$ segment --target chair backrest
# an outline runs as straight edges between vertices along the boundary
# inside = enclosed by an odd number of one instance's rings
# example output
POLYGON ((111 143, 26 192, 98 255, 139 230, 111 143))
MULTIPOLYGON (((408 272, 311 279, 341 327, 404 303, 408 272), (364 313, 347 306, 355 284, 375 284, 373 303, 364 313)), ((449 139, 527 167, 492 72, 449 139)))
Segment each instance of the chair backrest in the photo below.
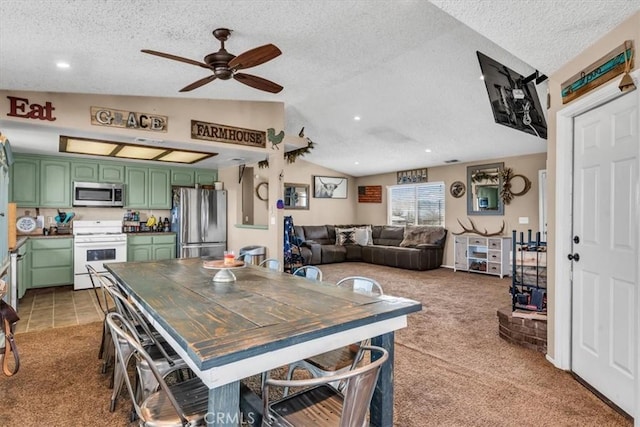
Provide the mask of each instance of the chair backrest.
POLYGON ((310 280, 318 281, 322 281, 322 271, 318 267, 307 265, 308 266, 303 266, 296 269, 293 273, 293 275, 304 277, 310 280))
POLYGON ((187 425, 189 422, 183 410, 176 400, 173 394, 155 365, 154 361, 142 346, 136 337, 135 327, 124 317, 118 313, 109 313, 106 318, 117 353, 118 353, 116 358, 124 374, 125 382, 136 412, 141 421, 146 422, 144 413, 141 409, 141 403, 142 394, 136 392, 127 373, 127 367, 130 357, 125 357, 123 350, 119 343, 119 340, 125 340, 132 350, 131 357, 135 357, 139 362, 145 361, 158 383, 160 388, 165 394, 181 420, 183 425, 187 425))
POLYGON ((100 275, 91 264, 87 264, 86 267, 97 301, 100 308, 105 316, 110 312, 109 303, 110 299, 106 290, 101 287, 101 283, 99 277, 100 275), (101 297, 98 290, 98 289, 101 288, 101 297))
POLYGON ((259 263, 259 266, 265 267, 270 270, 276 271, 280 271, 281 269, 281 265, 279 260, 274 258, 268 258, 259 263))
POLYGON ((106 275, 97 275, 97 278, 101 284, 102 288, 107 291, 115 303, 117 313, 128 321, 132 325, 136 326, 134 333, 139 343, 144 341, 155 346, 168 363, 173 366, 175 362, 158 340, 152 328, 136 308, 121 291, 113 279, 106 275), (137 331, 139 326, 142 332, 137 331))
MULTIPOLYGON (((301 380, 282 380, 266 378, 262 392, 263 398, 263 413, 267 417, 269 404, 269 386, 288 387, 308 387, 322 385, 338 381, 345 381, 346 385, 342 390, 344 397, 339 427, 363 426, 375 388, 381 366, 388 360, 389 354, 384 348, 373 346, 362 346, 361 351, 369 351, 371 355, 371 363, 345 372, 333 375, 301 380)), ((290 399, 296 399, 294 394, 290 399)))
POLYGON ((340 287, 351 288, 355 292, 361 293, 369 295, 384 295, 382 287, 376 280, 367 277, 361 276, 348 276, 338 281, 336 285, 340 287))

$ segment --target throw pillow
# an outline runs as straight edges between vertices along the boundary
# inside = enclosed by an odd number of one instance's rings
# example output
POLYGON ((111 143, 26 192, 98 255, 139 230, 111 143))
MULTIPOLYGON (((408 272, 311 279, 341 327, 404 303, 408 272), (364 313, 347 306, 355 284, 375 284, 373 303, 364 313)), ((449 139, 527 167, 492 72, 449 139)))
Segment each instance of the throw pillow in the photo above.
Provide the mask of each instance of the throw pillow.
POLYGON ((371 226, 365 226, 363 227, 359 227, 355 229, 355 240, 356 244, 363 246, 371 245, 373 244, 372 237, 372 231, 371 226))
POLYGON ((336 236, 336 245, 342 246, 350 244, 356 244, 355 237, 355 229, 351 228, 347 229, 335 228, 336 236))
POLYGON ((445 236, 442 227, 430 226, 406 226, 404 233, 404 237, 399 246, 404 247, 416 246, 417 244, 433 243, 445 236))

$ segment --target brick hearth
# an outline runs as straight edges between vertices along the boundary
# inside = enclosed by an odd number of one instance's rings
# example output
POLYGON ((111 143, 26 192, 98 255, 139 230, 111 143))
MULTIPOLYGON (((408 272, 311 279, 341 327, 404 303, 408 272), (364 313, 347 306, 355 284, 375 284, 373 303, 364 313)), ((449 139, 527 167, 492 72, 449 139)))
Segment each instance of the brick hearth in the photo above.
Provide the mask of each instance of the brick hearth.
POLYGON ((544 320, 541 315, 534 312, 528 313, 513 313, 511 307, 505 307, 497 311, 499 322, 499 336, 508 342, 538 351, 546 355, 547 347, 547 321, 545 316, 544 320))

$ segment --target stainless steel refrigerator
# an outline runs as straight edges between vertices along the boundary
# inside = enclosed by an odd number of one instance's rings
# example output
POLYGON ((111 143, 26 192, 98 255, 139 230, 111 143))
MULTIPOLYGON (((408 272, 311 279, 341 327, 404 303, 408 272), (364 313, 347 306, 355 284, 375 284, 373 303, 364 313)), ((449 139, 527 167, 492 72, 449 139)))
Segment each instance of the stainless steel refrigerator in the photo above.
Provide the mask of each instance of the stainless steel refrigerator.
POLYGON ((227 204, 226 197, 228 193, 224 190, 215 190, 196 188, 173 188, 173 200, 171 230, 177 234, 177 254, 179 258, 199 257, 209 259, 222 259, 226 249, 227 229, 227 204))

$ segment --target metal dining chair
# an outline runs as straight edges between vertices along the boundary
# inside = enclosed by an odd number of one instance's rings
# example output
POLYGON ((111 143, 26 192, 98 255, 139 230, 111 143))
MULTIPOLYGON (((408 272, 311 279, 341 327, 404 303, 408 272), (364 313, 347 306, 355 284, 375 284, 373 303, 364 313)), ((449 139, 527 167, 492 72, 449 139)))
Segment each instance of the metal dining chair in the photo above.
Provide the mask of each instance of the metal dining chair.
POLYGON ((92 265, 87 264, 86 267, 95 295, 98 304, 104 316, 103 329, 98 357, 103 360, 101 371, 103 374, 107 373, 109 362, 114 356, 112 351, 113 347, 111 343, 110 331, 106 323, 106 315, 111 312, 115 312, 115 306, 110 306, 109 302, 112 301, 105 289, 100 286, 99 274, 92 265))
MULTIPOLYGON (((362 346, 366 346, 370 344, 370 340, 368 339, 359 343, 356 343, 289 364, 287 375, 287 379, 291 379, 295 370, 300 368, 309 371, 313 377, 333 376, 337 373, 349 370, 351 365, 359 362, 362 355, 358 350, 362 346)), ((384 295, 383 290, 381 285, 374 279, 362 276, 349 276, 337 281, 336 286, 344 288, 348 288, 358 293, 373 296, 384 295)), ((339 382, 332 382, 332 385, 339 388, 344 385, 339 382)), ((284 389, 285 397, 288 393, 288 388, 284 389)))
POLYGON ((269 258, 264 260, 258 264, 259 266, 264 267, 270 270, 277 271, 281 271, 281 264, 279 260, 274 258, 269 258))
POLYGON ((295 276, 299 276, 304 277, 310 280, 318 281, 322 281, 322 271, 318 267, 307 265, 298 268, 291 273, 295 276))
MULTIPOLYGON (((186 364, 165 341, 148 323, 128 299, 119 289, 113 279, 105 275, 98 275, 102 288, 108 292, 115 304, 117 313, 132 325, 137 339, 150 355, 155 369, 165 376, 172 372, 186 370, 188 377, 192 376, 186 364)), ((150 367, 143 361, 138 367, 139 380, 136 385, 136 391, 143 399, 155 390, 158 385, 150 367)), ((119 394, 126 375, 116 360, 113 375, 113 390, 111 399, 110 410, 114 411, 119 394)), ((119 345, 114 345, 116 352, 115 360, 121 352, 128 358, 133 349, 125 342, 117 341, 119 345)))
POLYGON ((198 378, 193 378, 168 385, 153 359, 145 349, 137 337, 135 327, 124 317, 118 313, 109 313, 106 318, 116 350, 116 358, 121 371, 125 373, 123 377, 125 383, 141 426, 157 426, 170 427, 202 425, 208 409, 208 387, 198 378), (146 396, 142 395, 135 389, 127 372, 128 363, 131 357, 135 358, 139 383, 143 379, 140 374, 140 366, 147 366, 158 384, 158 390, 146 396), (126 346, 120 345, 120 341, 125 342, 126 346), (132 350, 128 353, 124 352, 127 348, 132 350))
POLYGON ((358 351, 362 353, 369 352, 371 356, 371 363, 358 367, 354 364, 349 370, 332 376, 299 380, 282 380, 267 378, 262 388, 263 410, 263 426, 314 427, 365 427, 367 420, 367 414, 374 391, 381 366, 388 360, 389 354, 384 348, 372 346, 364 346, 358 351), (270 402, 269 387, 305 387, 307 388, 274 402, 270 402), (341 391, 329 386, 329 382, 339 381, 345 384, 341 391))

